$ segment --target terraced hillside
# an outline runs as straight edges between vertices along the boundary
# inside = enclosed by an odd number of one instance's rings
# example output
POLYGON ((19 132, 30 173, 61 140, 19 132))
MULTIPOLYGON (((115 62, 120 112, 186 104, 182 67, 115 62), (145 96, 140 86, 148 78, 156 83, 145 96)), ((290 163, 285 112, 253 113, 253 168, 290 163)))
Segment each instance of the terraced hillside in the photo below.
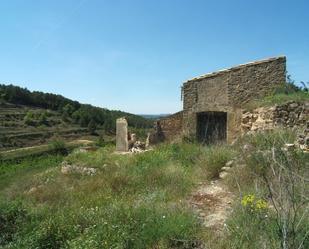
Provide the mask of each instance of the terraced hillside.
POLYGON ((79 125, 74 123, 72 119, 68 118, 64 121, 60 112, 21 105, 17 105, 6 103, 2 103, 0 106, 0 150, 23 147, 28 146, 32 146, 48 142, 53 136, 59 136, 67 140, 71 140, 89 134, 88 129, 79 125))
POLYGON ((46 93, 35 91, 30 91, 27 89, 12 85, 8 85, 0 84, 0 150, 4 150, 30 146, 46 143, 50 139, 55 136, 60 137, 66 141, 83 138, 103 134, 113 135, 115 131, 115 122, 118 117, 126 117, 128 121, 128 125, 137 133, 146 128, 152 127, 153 121, 140 116, 116 110, 109 110, 105 108, 96 107, 88 104, 82 104, 77 101, 69 99, 58 94, 46 93))

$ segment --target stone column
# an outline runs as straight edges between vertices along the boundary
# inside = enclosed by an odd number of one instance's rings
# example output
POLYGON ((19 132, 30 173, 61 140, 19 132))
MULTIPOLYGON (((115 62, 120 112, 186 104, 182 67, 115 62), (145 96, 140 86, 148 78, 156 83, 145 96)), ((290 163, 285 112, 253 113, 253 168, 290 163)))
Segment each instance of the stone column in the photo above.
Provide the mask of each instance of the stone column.
POLYGON ((125 118, 120 118, 116 120, 116 151, 121 152, 127 152, 128 150, 128 126, 127 122, 125 118))

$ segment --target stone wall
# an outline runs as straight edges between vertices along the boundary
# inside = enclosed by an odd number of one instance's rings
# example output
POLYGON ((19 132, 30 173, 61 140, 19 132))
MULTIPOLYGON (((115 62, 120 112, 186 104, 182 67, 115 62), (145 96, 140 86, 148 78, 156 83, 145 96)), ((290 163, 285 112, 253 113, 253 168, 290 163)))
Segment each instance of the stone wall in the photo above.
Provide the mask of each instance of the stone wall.
POLYGON ((264 130, 270 130, 276 127, 282 127, 297 128, 306 126, 306 125, 309 120, 309 101, 303 102, 290 101, 284 104, 271 107, 264 107, 258 108, 252 111, 243 111, 242 118, 242 124, 241 126, 242 130, 242 134, 264 130))
POLYGON ((231 142, 237 138, 241 133, 240 124, 241 126, 242 105, 252 99, 263 96, 270 93, 276 88, 285 82, 286 72, 285 65, 286 61, 286 57, 278 57, 250 63, 208 74, 189 80, 183 84, 183 136, 196 137, 197 117, 197 113, 204 112, 227 112, 227 141, 231 142))
POLYGON ((152 132, 150 139, 150 143, 154 144, 159 142, 166 141, 171 141, 177 138, 182 135, 183 117, 183 112, 181 111, 166 117, 162 118, 156 121, 155 123, 154 132, 152 132))

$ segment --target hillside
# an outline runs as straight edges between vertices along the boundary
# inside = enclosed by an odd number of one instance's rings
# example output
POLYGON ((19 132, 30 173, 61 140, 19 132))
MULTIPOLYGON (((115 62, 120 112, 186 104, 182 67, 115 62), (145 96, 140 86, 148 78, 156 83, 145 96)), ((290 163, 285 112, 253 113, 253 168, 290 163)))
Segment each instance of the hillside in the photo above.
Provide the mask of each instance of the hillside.
POLYGON ((119 111, 113 111, 106 109, 80 103, 66 98, 60 95, 38 92, 32 92, 26 89, 11 85, 0 85, 0 149, 17 148, 27 146, 31 146, 44 143, 54 136, 58 136, 64 139, 69 140, 80 138, 86 136, 103 134, 112 135, 115 131, 115 122, 116 118, 124 116, 128 119, 129 126, 135 129, 144 128, 148 128, 152 126, 152 121, 136 115, 119 111))
POLYGON ((204 248, 222 249, 227 248, 251 249, 270 248, 308 248, 309 242, 307 235, 309 224, 306 212, 308 191, 308 154, 295 147, 285 150, 285 144, 293 143, 296 134, 290 130, 277 130, 271 132, 254 134, 246 136, 233 145, 222 145, 204 146, 189 143, 163 144, 150 151, 132 156, 115 154, 113 146, 106 146, 94 152, 78 150, 65 157, 61 155, 47 155, 36 158, 27 158, 17 162, 3 162, 0 167, 0 218, 1 222, 0 247, 5 248, 95 249, 108 248, 130 248, 134 249, 151 248, 165 249, 204 248), (280 247, 283 242, 288 243, 289 247, 280 247), (285 238, 285 228, 289 234, 285 238))
MULTIPOLYGON (((115 153, 115 146, 111 144, 104 144, 73 149, 66 148, 64 144, 56 144, 53 152, 21 157, 0 157, 0 248, 9 249, 29 248, 62 249, 100 249, 104 248, 135 249, 151 248, 156 249, 258 249, 263 248, 304 249, 309 247, 308 184, 309 170, 309 108, 308 95, 307 91, 285 95, 269 96, 253 104, 261 107, 251 110, 244 110, 241 124, 243 133, 233 144, 219 143, 204 145, 186 139, 154 145, 147 150, 136 153, 115 153)), ((85 129, 86 134, 90 129, 77 121, 76 116, 82 117, 82 113, 89 113, 92 109, 99 114, 97 107, 81 106, 74 115, 67 116, 64 120, 62 111, 17 104, 9 104, 2 101, 4 121, 12 133, 29 129, 29 135, 40 129, 64 128, 66 123, 72 129, 85 129)), ((101 128, 104 132, 104 123, 101 128)))

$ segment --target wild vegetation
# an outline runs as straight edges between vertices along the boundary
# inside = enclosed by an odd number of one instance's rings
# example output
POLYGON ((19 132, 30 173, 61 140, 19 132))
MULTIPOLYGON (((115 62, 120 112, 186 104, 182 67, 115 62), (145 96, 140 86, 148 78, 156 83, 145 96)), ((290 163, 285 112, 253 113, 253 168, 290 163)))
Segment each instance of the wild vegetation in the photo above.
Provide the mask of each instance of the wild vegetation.
POLYGON ((0 187, 1 199, 0 217, 2 230, 0 241, 1 248, 170 248, 194 248, 200 246, 208 248, 308 248, 309 243, 308 232, 309 226, 308 213, 308 180, 308 154, 296 149, 291 151, 283 149, 285 143, 294 141, 296 134, 292 131, 278 131, 245 136, 232 146, 218 145, 204 147, 197 144, 183 143, 161 145, 152 151, 128 156, 113 154, 114 146, 105 146, 95 152, 75 152, 65 157, 60 155, 46 156, 16 162, 12 161, 1 164, 1 178, 6 180, 0 187), (188 197, 201 181, 206 182, 217 177, 222 167, 232 159, 236 160, 231 176, 224 181, 239 197, 235 199, 233 204, 234 210, 227 222, 223 234, 218 234, 212 230, 203 227, 188 204, 188 197), (63 159, 72 165, 95 168, 98 172, 92 176, 76 174, 62 175, 60 163, 63 159))
MULTIPOLYGON (((93 105, 82 104, 59 95, 49 93, 45 93, 36 91, 32 92, 27 89, 12 85, 0 85, 0 102, 6 102, 19 105, 29 106, 56 111, 61 113, 64 120, 71 118, 82 127, 86 127, 95 125, 102 126, 105 131, 115 131, 115 122, 116 118, 123 116, 127 118, 129 126, 140 128, 150 127, 153 123, 142 117, 120 111, 111 111, 107 109, 91 106, 93 105)), ((46 120, 46 114, 41 114, 36 119, 30 111, 25 117, 25 121, 31 124, 33 120, 39 120, 40 124, 44 124, 44 120, 46 120)))
POLYGON ((117 118, 124 116, 127 118, 130 128, 139 133, 143 133, 145 129, 152 127, 153 121, 144 118, 139 116, 119 111, 111 111, 107 109, 92 106, 79 103, 58 95, 39 92, 31 92, 26 89, 11 85, 0 85, 0 150, 2 150, 39 145, 47 142, 55 135, 59 136, 66 140, 72 140, 81 138, 94 140, 96 136, 104 136, 108 138, 115 134, 115 122, 117 118))
MULTIPOLYGON (((39 153, 34 157, 26 153, 23 158, 16 159, 0 158, 0 248, 88 249, 103 248, 150 248, 165 249, 169 248, 252 249, 268 248, 301 249, 309 248, 309 204, 308 200, 309 154, 296 147, 290 148, 285 147, 285 143, 294 143, 297 130, 277 130, 257 133, 244 136, 232 145, 221 144, 205 146, 186 141, 172 144, 161 144, 154 149, 140 154, 124 155, 115 154, 113 144, 99 136, 96 145, 100 147, 97 151, 83 152, 78 149, 68 154, 71 148, 59 138, 54 140, 43 148, 53 154, 39 153), (193 210, 188 200, 201 182, 208 184, 219 176, 222 167, 232 159, 234 163, 229 176, 222 181, 236 197, 232 204, 233 210, 228 218, 222 231, 204 227, 193 210), (96 173, 92 175, 84 175, 78 172, 65 174, 60 170, 63 161, 76 167, 93 168, 96 173)), ((92 109, 97 117, 103 115, 100 108, 82 105, 76 110, 66 103, 62 108, 61 119, 73 119, 77 122, 88 119, 87 128, 94 133, 99 124, 87 116, 92 109)), ((306 88, 298 89, 286 84, 287 92, 279 92, 262 100, 258 103, 277 103, 291 99, 308 100, 306 88)), ((49 114, 44 115, 33 112, 24 116, 24 122, 34 122, 37 126, 49 121, 49 114)), ((145 136, 145 129, 132 128, 141 137, 145 136)), ((103 124, 107 127, 109 121, 105 120, 103 124)))

